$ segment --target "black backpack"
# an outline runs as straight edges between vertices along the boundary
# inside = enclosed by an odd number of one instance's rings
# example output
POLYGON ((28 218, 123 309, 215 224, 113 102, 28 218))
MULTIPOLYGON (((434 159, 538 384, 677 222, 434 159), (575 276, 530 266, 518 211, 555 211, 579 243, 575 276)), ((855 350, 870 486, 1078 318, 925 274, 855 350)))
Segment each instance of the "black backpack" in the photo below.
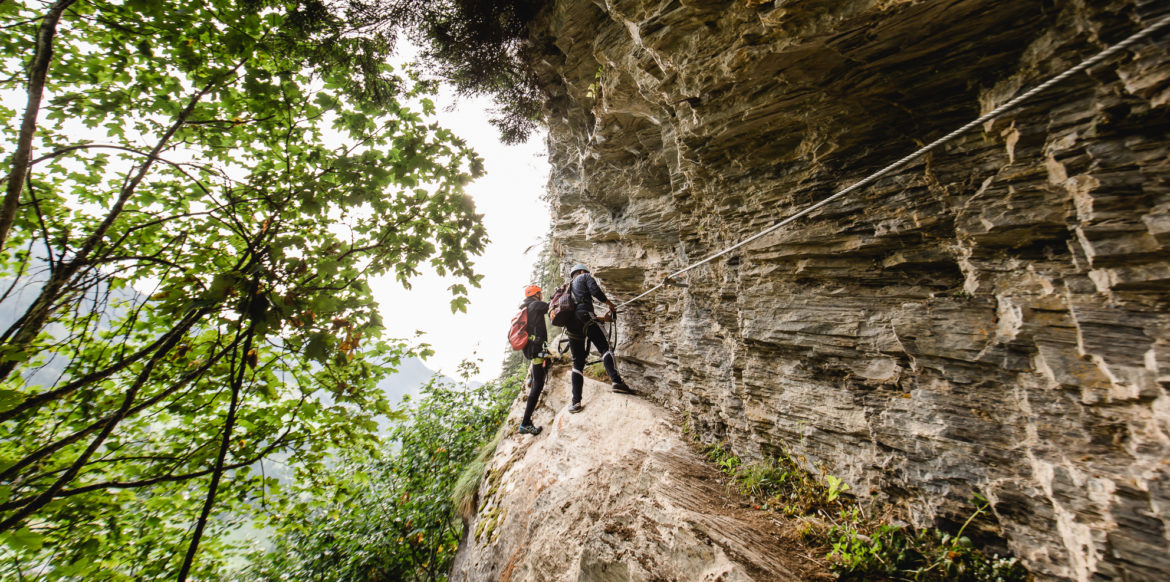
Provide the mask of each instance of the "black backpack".
POLYGON ((552 324, 563 327, 567 325, 575 316, 575 305, 570 288, 572 281, 556 289, 550 300, 549 316, 552 324))

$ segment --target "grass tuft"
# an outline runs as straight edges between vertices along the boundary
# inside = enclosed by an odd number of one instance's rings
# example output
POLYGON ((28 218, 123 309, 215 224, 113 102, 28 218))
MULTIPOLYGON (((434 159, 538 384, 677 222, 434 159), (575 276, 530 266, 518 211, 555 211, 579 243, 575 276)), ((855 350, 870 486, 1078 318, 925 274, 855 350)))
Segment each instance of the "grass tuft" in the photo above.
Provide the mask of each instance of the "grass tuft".
POLYGON ((470 523, 478 508, 478 491, 486 470, 487 464, 493 455, 508 426, 506 422, 497 432, 493 438, 485 442, 478 448, 476 456, 461 472, 452 489, 451 499, 465 526, 470 523))
POLYGON ((603 363, 598 362, 587 366, 583 369, 584 376, 599 381, 608 381, 609 379, 603 363))

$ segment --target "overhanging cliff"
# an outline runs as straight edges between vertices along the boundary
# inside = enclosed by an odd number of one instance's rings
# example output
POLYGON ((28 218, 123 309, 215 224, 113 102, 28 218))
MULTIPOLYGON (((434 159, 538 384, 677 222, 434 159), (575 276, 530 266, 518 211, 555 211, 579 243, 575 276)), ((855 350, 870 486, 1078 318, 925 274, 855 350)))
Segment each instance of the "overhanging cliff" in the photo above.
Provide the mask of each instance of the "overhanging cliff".
MULTIPOLYGON (((688 287, 669 287, 624 310, 618 352, 629 382, 669 409, 689 412, 704 440, 728 442, 742 456, 765 456, 785 446, 850 483, 854 491, 903 508, 907 518, 920 525, 961 523, 974 491, 991 499, 995 520, 980 533, 1001 538, 1043 579, 1170 580, 1170 289, 1170 56, 1162 33, 836 204, 682 277, 688 287)), ((547 91, 555 251, 567 262, 586 261, 620 302, 661 281, 666 274, 752 234, 882 167, 1167 14, 1170 2, 1127 0, 582 1, 556 0, 532 26, 547 91)))

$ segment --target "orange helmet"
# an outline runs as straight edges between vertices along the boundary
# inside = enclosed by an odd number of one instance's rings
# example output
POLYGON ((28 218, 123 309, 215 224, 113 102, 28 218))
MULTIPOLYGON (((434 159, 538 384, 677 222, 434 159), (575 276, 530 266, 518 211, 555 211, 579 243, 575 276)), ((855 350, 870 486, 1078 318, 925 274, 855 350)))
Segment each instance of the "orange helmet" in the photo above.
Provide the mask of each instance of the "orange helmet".
POLYGON ((526 298, 534 296, 542 292, 541 286, 534 285, 530 285, 524 288, 524 293, 526 298))

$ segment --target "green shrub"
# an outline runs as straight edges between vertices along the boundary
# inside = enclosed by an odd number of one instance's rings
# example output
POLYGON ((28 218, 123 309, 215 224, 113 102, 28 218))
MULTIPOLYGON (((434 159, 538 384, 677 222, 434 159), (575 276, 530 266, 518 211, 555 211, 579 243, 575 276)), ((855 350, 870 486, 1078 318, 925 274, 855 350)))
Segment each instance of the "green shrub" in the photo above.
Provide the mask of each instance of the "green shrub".
POLYGON ((790 480, 791 474, 781 466, 773 459, 768 459, 764 461, 750 463, 741 467, 737 470, 736 477, 740 493, 755 498, 765 498, 779 492, 790 480))
POLYGON ((969 538, 963 535, 968 525, 988 508, 987 500, 976 494, 973 500, 976 509, 955 535, 932 529, 916 529, 885 524, 879 525, 867 535, 860 531, 867 526, 855 512, 851 517, 842 513, 843 523, 832 528, 828 535, 833 548, 828 556, 834 571, 841 580, 871 580, 880 579, 949 582, 1021 582, 1029 579, 1029 574, 1016 558, 1004 558, 994 554, 989 555, 974 546, 969 538))
POLYGON ((833 508, 838 504, 840 495, 850 487, 836 476, 828 475, 822 480, 805 470, 800 462, 785 452, 778 457, 745 463, 719 443, 705 448, 705 455, 714 462, 724 474, 732 478, 730 485, 739 493, 753 499, 764 508, 778 510, 790 515, 805 514, 819 508, 833 508))
POLYGON ((739 458, 730 451, 723 448, 722 444, 715 444, 707 447, 705 453, 720 469, 723 473, 730 476, 734 476, 736 469, 740 466, 741 462, 739 458))
POLYGON ((326 474, 305 475, 296 486, 299 492, 273 508, 273 546, 270 551, 255 553, 245 579, 293 581, 444 581, 463 531, 456 502, 471 502, 506 415, 521 386, 524 377, 514 376, 475 387, 432 379, 409 411, 409 420, 394 426, 380 455, 347 454, 326 474))
MULTIPOLYGON (((973 500, 976 509, 954 536, 934 529, 916 529, 882 523, 866 516, 862 509, 847 496, 849 485, 834 475, 816 476, 803 468, 808 464, 784 450, 777 457, 745 463, 721 443, 704 447, 703 452, 730 480, 729 487, 759 503, 758 508, 804 518, 799 534, 806 542, 831 546, 827 556, 832 570, 842 580, 870 581, 877 580, 988 582, 1022 582, 1030 579, 1029 574, 1016 558, 988 554, 973 545, 970 539, 963 535, 969 525, 988 508, 988 501, 977 493, 973 500)), ((696 440, 693 420, 687 415, 684 425, 684 434, 696 440)))

